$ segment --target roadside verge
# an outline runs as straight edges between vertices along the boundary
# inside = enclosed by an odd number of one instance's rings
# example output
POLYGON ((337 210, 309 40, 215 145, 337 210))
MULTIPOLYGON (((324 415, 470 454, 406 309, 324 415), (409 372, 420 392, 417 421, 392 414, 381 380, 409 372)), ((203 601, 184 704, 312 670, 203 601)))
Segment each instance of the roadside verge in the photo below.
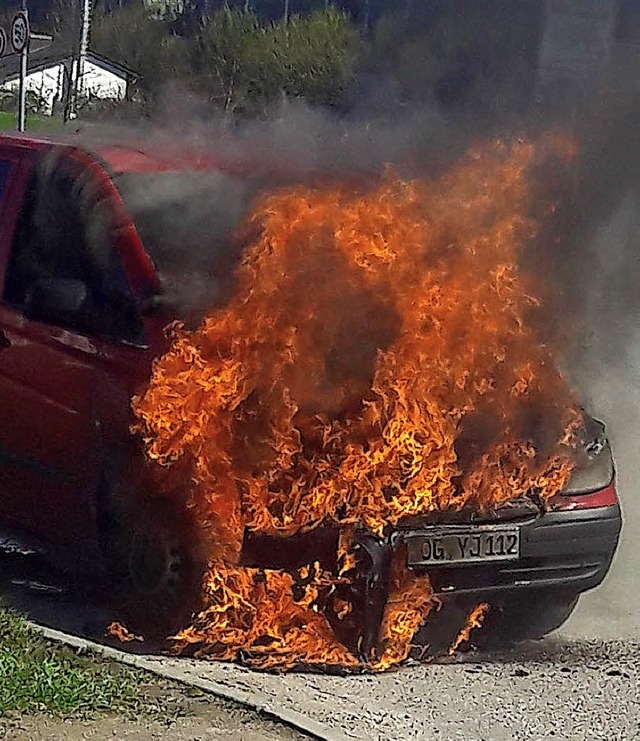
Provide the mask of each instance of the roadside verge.
POLYGON ((344 741, 345 736, 324 725, 288 708, 276 706, 271 702, 272 698, 250 689, 234 687, 188 673, 181 669, 178 661, 169 663, 165 657, 133 654, 94 642, 28 621, 28 626, 49 640, 58 642, 77 650, 91 652, 110 660, 150 672, 165 679, 174 681, 197 688, 206 693, 232 701, 263 714, 313 738, 322 741, 344 741))

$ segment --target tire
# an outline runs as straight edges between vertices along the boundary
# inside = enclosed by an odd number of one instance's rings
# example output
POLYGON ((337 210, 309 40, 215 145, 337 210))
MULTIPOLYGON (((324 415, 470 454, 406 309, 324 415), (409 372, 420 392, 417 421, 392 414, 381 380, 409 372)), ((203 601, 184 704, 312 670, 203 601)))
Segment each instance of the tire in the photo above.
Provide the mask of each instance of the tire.
POLYGON ((525 593, 510 597, 501 605, 501 615, 496 628, 495 635, 501 644, 515 643, 527 640, 538 640, 562 626, 573 612, 578 602, 579 594, 563 592, 538 591, 531 593, 525 593))
POLYGON ((118 600, 118 609, 126 626, 150 639, 163 638, 188 624, 189 617, 200 607, 200 583, 204 568, 194 556, 192 531, 185 515, 165 500, 148 498, 143 504, 139 501, 111 507, 107 515, 102 518, 101 541, 104 560, 118 600))

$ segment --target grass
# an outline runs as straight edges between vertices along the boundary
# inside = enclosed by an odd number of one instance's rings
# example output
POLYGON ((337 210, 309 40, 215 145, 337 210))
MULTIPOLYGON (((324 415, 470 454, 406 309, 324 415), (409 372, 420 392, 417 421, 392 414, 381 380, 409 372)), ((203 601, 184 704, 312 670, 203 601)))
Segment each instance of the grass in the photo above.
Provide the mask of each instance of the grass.
POLYGON ((144 673, 81 656, 66 648, 62 648, 50 643, 30 628, 20 616, 0 606, 0 717, 7 714, 45 712, 56 715, 86 717, 102 712, 140 712, 142 703, 138 696, 141 687, 147 679, 144 673))
MULTIPOLYGON (((27 116, 27 133, 31 132, 36 133, 48 133, 58 131, 64 126, 59 118, 49 117, 27 116)), ((16 114, 9 112, 0 112, 0 131, 16 131, 16 114)))

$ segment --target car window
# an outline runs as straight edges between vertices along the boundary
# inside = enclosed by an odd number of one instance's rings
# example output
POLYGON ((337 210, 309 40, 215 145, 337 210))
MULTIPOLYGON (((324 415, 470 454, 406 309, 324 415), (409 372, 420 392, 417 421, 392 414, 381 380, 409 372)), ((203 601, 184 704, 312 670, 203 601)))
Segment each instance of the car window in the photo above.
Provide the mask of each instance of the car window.
POLYGON ((0 209, 4 201, 4 197, 9 175, 11 169, 12 163, 9 161, 4 160, 0 160, 0 209))
POLYGON ((44 159, 35 169, 24 197, 12 248, 3 297, 6 302, 33 315, 34 296, 44 293, 49 297, 41 305, 37 320, 113 340, 142 344, 142 325, 119 258, 110 241, 110 211, 107 200, 96 198, 96 182, 76 163, 69 160, 52 161, 44 159), (86 295, 77 307, 73 302, 83 290, 86 295), (56 300, 49 300, 52 293, 56 300))
POLYGON ((12 163, 6 160, 0 160, 0 199, 4 198, 4 193, 12 163))

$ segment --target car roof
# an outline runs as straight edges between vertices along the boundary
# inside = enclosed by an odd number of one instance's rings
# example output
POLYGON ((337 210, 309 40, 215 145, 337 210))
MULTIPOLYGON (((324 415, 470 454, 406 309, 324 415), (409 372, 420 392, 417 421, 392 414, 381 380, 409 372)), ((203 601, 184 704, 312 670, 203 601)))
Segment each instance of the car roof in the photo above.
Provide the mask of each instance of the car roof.
MULTIPOLYGON (((111 140, 101 140, 94 136, 73 135, 41 136, 2 132, 0 136, 0 144, 12 142, 21 147, 35 150, 55 147, 72 148, 89 156, 102 164, 112 176, 126 173, 197 172, 218 172, 245 181, 259 182, 271 187, 311 181, 318 182, 332 179, 332 172, 321 166, 314 168, 298 167, 282 161, 248 152, 227 153, 196 144, 176 143, 175 136, 156 134, 151 141, 142 141, 133 137, 131 133, 122 135, 122 143, 114 143, 113 139, 119 136, 116 132, 111 140)), ((357 183, 367 175, 366 171, 360 173, 356 170, 348 176, 341 172, 341 180, 357 183)))
POLYGON ((112 173, 139 172, 158 172, 174 170, 233 170, 236 175, 240 168, 224 164, 222 159, 208 152, 200 151, 193 147, 139 146, 132 144, 117 144, 85 140, 77 136, 59 137, 37 136, 15 133, 2 132, 0 136, 0 144, 13 144, 23 149, 40 150, 55 147, 70 147, 84 152, 105 164, 112 173))

